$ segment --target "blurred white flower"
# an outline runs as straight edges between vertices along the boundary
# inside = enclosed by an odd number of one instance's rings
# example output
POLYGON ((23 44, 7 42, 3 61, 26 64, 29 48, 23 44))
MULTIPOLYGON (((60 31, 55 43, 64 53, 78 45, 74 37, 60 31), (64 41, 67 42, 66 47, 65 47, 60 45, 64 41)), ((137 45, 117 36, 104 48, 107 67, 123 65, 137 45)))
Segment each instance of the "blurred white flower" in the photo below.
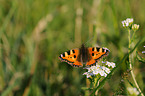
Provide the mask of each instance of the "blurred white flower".
POLYGON ((108 62, 107 60, 106 64, 109 68, 111 65, 112 68, 116 67, 115 63, 111 62, 108 62))
POLYGON ((102 69, 108 74, 111 72, 109 68, 102 66, 102 69))
POLYGON ((137 89, 132 87, 128 87, 127 89, 130 95, 131 96, 135 96, 139 95, 139 91, 137 91, 137 89))
POLYGON ((90 67, 90 69, 94 68, 93 72, 92 70, 93 74, 97 75, 98 73, 99 75, 100 70, 101 72, 100 65, 97 65, 95 66, 90 67))
POLYGON ((88 78, 94 75, 95 74, 88 72, 86 72, 82 75, 86 75, 87 77, 88 78))
POLYGON ((133 24, 132 26, 132 30, 134 30, 134 31, 139 29, 139 25, 137 24, 133 24))
MULTIPOLYGON (((110 69, 104 66, 98 65, 94 66, 92 66, 85 69, 88 69, 88 72, 86 72, 82 75, 86 75, 87 77, 88 78, 92 76, 95 76, 100 74, 100 76, 102 76, 106 77, 108 73, 109 74, 111 72, 110 69)), ((115 67, 115 63, 110 62, 112 63, 109 62, 110 65, 108 66, 111 66, 113 69, 115 67)), ((101 64, 106 63, 103 65, 108 64, 108 60, 107 62, 101 62, 103 63, 101 64)))
POLYGON ((99 73, 100 75, 106 77, 107 75, 104 70, 100 70, 99 73))
POLYGON ((127 18, 126 20, 122 21, 122 23, 123 27, 127 27, 131 26, 131 25, 133 22, 133 18, 127 18))

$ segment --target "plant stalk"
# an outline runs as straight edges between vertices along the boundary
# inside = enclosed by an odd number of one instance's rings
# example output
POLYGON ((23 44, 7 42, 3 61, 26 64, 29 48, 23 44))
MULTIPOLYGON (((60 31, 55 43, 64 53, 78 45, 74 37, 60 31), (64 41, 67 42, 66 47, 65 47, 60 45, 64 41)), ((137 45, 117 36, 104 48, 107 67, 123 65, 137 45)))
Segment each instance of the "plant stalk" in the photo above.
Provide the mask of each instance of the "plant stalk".
MULTIPOLYGON (((131 75, 136 87, 140 93, 142 95, 140 96, 144 96, 144 95, 141 91, 141 89, 140 89, 138 84, 135 78, 135 76, 133 70, 131 59, 131 54, 130 54, 129 54, 129 67, 131 71, 130 70, 131 75)), ((129 34, 128 37, 129 41, 128 52, 130 53, 130 52, 131 50, 131 37, 130 39, 131 35, 130 34, 131 30, 129 28, 128 33, 129 34)))

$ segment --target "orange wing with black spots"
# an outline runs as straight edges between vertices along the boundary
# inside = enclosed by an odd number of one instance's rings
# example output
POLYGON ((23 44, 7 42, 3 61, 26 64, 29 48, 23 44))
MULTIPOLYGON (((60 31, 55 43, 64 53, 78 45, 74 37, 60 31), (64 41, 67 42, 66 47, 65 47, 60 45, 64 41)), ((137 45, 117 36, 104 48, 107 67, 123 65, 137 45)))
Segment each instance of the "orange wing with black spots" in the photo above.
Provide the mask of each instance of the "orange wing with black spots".
POLYGON ((71 65, 75 67, 81 67, 84 65, 76 59, 78 59, 79 51, 79 49, 72 49, 74 50, 70 50, 66 52, 65 52, 59 56, 60 60, 64 61, 71 65))
POLYGON ((91 57, 91 58, 86 64, 86 66, 89 66, 96 65, 97 61, 103 57, 104 56, 108 55, 109 51, 110 53, 109 49, 105 48, 91 47, 88 48, 89 54, 91 57))

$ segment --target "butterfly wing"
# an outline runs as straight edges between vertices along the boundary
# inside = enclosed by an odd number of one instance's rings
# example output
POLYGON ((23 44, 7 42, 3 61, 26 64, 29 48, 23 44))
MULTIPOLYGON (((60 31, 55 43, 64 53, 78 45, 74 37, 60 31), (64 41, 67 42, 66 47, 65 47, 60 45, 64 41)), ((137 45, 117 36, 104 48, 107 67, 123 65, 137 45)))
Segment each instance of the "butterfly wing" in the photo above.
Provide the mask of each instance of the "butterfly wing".
POLYGON ((59 56, 60 60, 63 61, 67 62, 69 64, 74 67, 82 67, 83 65, 79 60, 78 62, 79 49, 72 49, 74 50, 70 50, 66 52, 65 52, 59 56))
POLYGON ((107 55, 108 55, 109 51, 110 53, 109 49, 105 48, 93 47, 89 47, 88 49, 90 57, 92 57, 90 59, 86 64, 86 66, 89 66, 96 65, 96 62, 103 57, 107 55))

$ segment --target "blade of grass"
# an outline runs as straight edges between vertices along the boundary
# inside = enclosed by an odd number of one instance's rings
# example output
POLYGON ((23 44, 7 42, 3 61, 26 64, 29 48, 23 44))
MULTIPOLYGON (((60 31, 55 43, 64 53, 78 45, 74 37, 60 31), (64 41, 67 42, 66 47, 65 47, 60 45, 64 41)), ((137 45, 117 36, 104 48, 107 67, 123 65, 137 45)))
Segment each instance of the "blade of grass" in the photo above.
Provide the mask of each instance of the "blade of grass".
POLYGON ((15 1, 14 0, 11 8, 7 16, 6 17, 2 26, 0 29, 0 39, 5 30, 13 15, 17 7, 16 4, 16 0, 15 1))

